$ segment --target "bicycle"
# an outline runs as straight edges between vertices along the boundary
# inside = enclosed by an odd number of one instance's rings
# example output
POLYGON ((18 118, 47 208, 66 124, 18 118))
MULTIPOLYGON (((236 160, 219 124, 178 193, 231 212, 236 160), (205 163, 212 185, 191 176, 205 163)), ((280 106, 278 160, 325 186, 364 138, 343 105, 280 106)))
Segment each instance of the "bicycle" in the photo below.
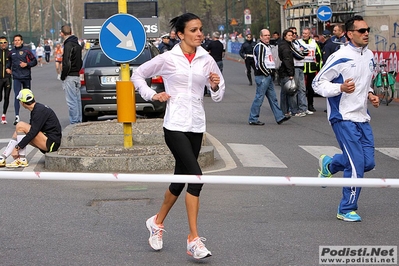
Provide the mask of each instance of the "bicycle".
POLYGON ((379 70, 376 76, 373 81, 374 86, 376 87, 376 92, 375 90, 376 95, 378 95, 380 99, 380 103, 385 102, 387 106, 388 106, 390 102, 392 102, 394 95, 395 90, 396 74, 398 74, 394 71, 391 71, 387 72, 385 68, 387 67, 386 61, 391 60, 389 59, 383 59, 383 63, 377 64, 379 66, 379 70))

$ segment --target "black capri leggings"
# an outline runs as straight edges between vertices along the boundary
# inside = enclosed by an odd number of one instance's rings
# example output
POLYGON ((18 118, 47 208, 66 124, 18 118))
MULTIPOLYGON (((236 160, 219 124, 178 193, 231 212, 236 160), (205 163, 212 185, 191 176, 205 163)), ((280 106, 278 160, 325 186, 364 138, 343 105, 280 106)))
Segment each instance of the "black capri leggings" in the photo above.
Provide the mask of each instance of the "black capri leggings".
MULTIPOLYGON (((175 159, 175 169, 174 174, 177 175, 203 175, 199 165, 197 161, 201 147, 203 133, 184 132, 176 131, 171 131, 163 127, 165 141, 168 147, 172 153, 175 159)), ((203 184, 189 183, 187 189, 187 193, 198 197, 202 188, 203 184)), ((170 192, 175 196, 179 196, 183 189, 185 185, 184 183, 171 183, 169 187, 170 192)))

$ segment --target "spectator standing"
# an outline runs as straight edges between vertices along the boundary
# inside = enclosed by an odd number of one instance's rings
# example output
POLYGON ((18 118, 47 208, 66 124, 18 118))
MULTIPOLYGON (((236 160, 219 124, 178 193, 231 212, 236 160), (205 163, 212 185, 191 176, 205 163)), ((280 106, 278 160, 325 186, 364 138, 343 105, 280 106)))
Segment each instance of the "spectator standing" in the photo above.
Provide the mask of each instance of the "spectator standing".
POLYGON ((284 88, 284 84, 290 80, 294 79, 296 83, 295 76, 294 58, 293 51, 293 46, 292 42, 295 38, 294 32, 289 29, 283 32, 283 38, 278 47, 278 55, 281 61, 281 65, 279 71, 279 81, 281 86, 280 97, 280 106, 282 111, 286 117, 295 116, 299 114, 297 100, 297 93, 292 95, 288 94, 284 88))
POLYGON ((57 75, 57 79, 60 80, 61 80, 62 63, 63 53, 63 48, 62 48, 60 43, 57 43, 55 49, 54 54, 55 66, 57 75))
POLYGON ((45 60, 47 64, 50 62, 51 50, 52 49, 48 41, 48 40, 45 41, 44 50, 45 56, 45 60))
POLYGON ((12 138, 0 158, 0 168, 5 166, 14 168, 21 167, 26 167, 29 165, 26 157, 26 146, 29 144, 39 149, 43 153, 52 152, 57 151, 61 143, 62 129, 59 121, 53 110, 47 106, 40 103, 36 102, 33 93, 30 89, 22 89, 16 98, 24 108, 30 111, 30 120, 29 124, 25 122, 18 122, 12 138), (6 164, 6 158, 11 155, 15 160, 9 164, 6 164))
POLYGON ((322 34, 319 39, 320 40, 316 40, 317 44, 318 44, 321 51, 323 51, 323 48, 324 46, 331 37, 331 32, 328 30, 324 30, 322 33, 322 34))
MULTIPOLYGON (((214 59, 218 66, 222 74, 223 70, 223 58, 225 55, 225 51, 223 45, 219 40, 220 36, 220 32, 215 32, 212 34, 213 40, 208 44, 207 49, 206 49, 209 53, 214 59)), ((210 90, 206 85, 204 89, 204 94, 206 94, 206 96, 210 96, 211 94, 210 90)))
POLYGON ((219 41, 223 44, 223 47, 225 51, 227 47, 227 45, 226 40, 224 36, 224 35, 223 33, 220 37, 219 41))
POLYGON ((260 32, 260 42, 255 46, 253 54, 254 56, 256 69, 255 73, 256 91, 255 97, 251 107, 248 121, 249 125, 263 126, 265 123, 258 120, 260 113, 260 109, 263 103, 264 97, 266 96, 269 102, 270 107, 274 115, 277 124, 281 124, 291 118, 285 116, 279 106, 274 88, 272 73, 275 69, 275 65, 270 44, 270 32, 266 29, 262 29, 260 32))
POLYGON ((82 108, 81 104, 80 81, 79 72, 82 66, 82 51, 81 47, 78 42, 78 38, 72 34, 70 25, 65 25, 61 27, 61 31, 60 35, 64 40, 64 48, 62 60, 62 68, 61 77, 63 90, 65 91, 66 101, 68 106, 69 112, 69 116, 70 124, 81 123, 82 121, 82 108))
MULTIPOLYGON (((144 100, 167 102, 163 125, 165 141, 176 161, 174 174, 203 175, 197 160, 201 148, 202 138, 206 128, 203 101, 203 89, 205 85, 210 86, 213 101, 218 102, 222 100, 225 90, 224 79, 214 59, 201 46, 201 41, 203 37, 202 23, 199 17, 191 13, 187 13, 170 20, 170 26, 175 29, 180 40, 179 44, 174 46, 170 52, 158 55, 135 70, 131 79, 144 100), (161 75, 165 82, 165 92, 157 93, 147 85, 146 78, 161 75)), ((202 259, 213 255, 204 245, 205 238, 199 236, 197 225, 199 209, 199 197, 203 184, 188 184, 185 201, 189 227, 189 234, 187 240, 187 253, 197 259, 202 259)), ((163 249, 163 242, 164 220, 185 187, 184 183, 172 183, 166 191, 163 203, 158 213, 147 220, 146 225, 150 233, 149 244, 155 250, 163 249)))
POLYGON ((273 45, 278 46, 281 40, 280 35, 280 33, 276 31, 275 31, 272 36, 271 41, 270 39, 270 44, 273 45))
POLYGON ((36 49, 36 54, 38 62, 38 64, 41 68, 42 66, 42 60, 44 56, 45 51, 42 45, 40 44, 42 43, 39 43, 36 49))
POLYGON ((304 65, 303 59, 307 56, 309 52, 306 48, 301 45, 297 39, 297 31, 296 27, 292 27, 288 28, 293 31, 293 42, 292 40, 294 62, 295 74, 294 78, 297 83, 298 88, 297 93, 297 108, 298 112, 294 115, 297 117, 303 117, 314 113, 308 109, 308 105, 306 95, 306 91, 304 75, 303 71, 304 65))
MULTIPOLYGON (((346 21, 345 26, 350 43, 339 50, 329 57, 325 65, 314 79, 313 86, 316 92, 327 99, 327 116, 343 154, 336 154, 332 157, 321 155, 319 162, 319 177, 327 178, 342 170, 344 178, 363 178, 365 172, 372 170, 375 166, 374 151, 374 139, 370 122, 371 118, 368 110, 367 99, 375 107, 379 107, 379 98, 374 94, 371 83, 375 66, 373 53, 368 48, 370 28, 361 16, 354 16, 346 21)), ((360 222, 361 218, 357 213, 359 196, 361 191, 361 187, 343 187, 341 201, 338 207, 336 217, 340 220, 351 222, 360 222)))
POLYGON ((218 32, 213 32, 212 37, 214 38, 213 39, 209 44, 206 50, 207 50, 212 57, 213 57, 217 64, 222 74, 223 70, 223 59, 225 55, 225 50, 222 43, 219 41, 220 35, 220 33, 218 32))
POLYGON ((252 34, 248 34, 247 33, 245 42, 242 45, 239 52, 240 56, 245 60, 246 72, 247 77, 249 82, 249 85, 252 85, 252 81, 251 68, 252 68, 255 74, 255 70, 256 71, 254 58, 253 51, 256 44, 256 43, 253 39, 252 34))
POLYGON ((325 44, 322 50, 323 50, 323 64, 325 63, 330 55, 339 49, 340 49, 340 46, 346 43, 346 39, 343 25, 335 25, 333 30, 333 34, 334 34, 325 44))
POLYGON ((1 119, 1 123, 3 124, 7 124, 6 117, 7 110, 9 105, 9 99, 11 91, 11 76, 6 70, 9 57, 8 41, 6 37, 1 35, 0 40, 0 103, 2 100, 4 95, 3 111, 1 119))
POLYGON ((299 43, 307 49, 309 53, 304 59, 304 72, 306 88, 307 92, 308 110, 314 112, 317 110, 314 107, 314 91, 312 87, 312 82, 315 76, 317 71, 321 68, 322 60, 322 55, 319 46, 316 41, 311 38, 311 32, 310 28, 304 28, 302 32, 302 39, 299 40, 299 43))
POLYGON ((177 44, 179 43, 179 41, 176 37, 176 33, 175 30, 171 30, 169 33, 170 42, 170 46, 173 47, 177 44))
MULTIPOLYGON (((31 68, 37 65, 37 59, 29 48, 23 45, 23 39, 22 35, 18 34, 13 37, 14 44, 14 48, 12 48, 9 54, 9 59, 7 67, 7 74, 12 74, 14 86, 14 93, 16 97, 22 88, 31 88, 31 68)), ((16 125, 20 120, 19 114, 20 108, 19 102, 15 97, 14 106, 15 112, 15 116, 14 125, 16 125)))
POLYGON ((158 51, 159 49, 160 53, 163 53, 172 49, 173 46, 170 43, 170 38, 169 34, 165 34, 161 36, 161 42, 158 46, 158 51))

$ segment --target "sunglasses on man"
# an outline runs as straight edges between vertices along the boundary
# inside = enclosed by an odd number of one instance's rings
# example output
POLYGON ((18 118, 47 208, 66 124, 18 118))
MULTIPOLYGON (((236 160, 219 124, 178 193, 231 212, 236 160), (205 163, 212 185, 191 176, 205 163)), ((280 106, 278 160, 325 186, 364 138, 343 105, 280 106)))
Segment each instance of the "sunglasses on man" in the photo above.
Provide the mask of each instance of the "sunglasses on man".
POLYGON ((0 44, 7 44, 9 42, 5 41, 1 42, 0 40, 0 44))
POLYGON ((369 34, 370 30, 370 27, 366 28, 362 28, 353 30, 347 30, 350 31, 356 31, 360 33, 361 34, 367 33, 366 32, 366 30, 369 34))

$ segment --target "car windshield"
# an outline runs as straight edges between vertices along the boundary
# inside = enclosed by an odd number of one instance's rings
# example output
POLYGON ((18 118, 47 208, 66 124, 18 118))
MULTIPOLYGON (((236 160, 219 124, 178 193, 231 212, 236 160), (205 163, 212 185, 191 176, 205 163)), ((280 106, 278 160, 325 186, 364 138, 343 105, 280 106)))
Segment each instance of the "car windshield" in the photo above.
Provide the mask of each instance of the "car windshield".
MULTIPOLYGON (((111 60, 105 55, 101 49, 91 49, 86 59, 85 66, 86 67, 99 67, 116 66, 121 64, 111 60)), ((140 65, 147 61, 148 61, 152 58, 148 49, 144 49, 144 50, 136 59, 129 62, 129 65, 140 65)))

